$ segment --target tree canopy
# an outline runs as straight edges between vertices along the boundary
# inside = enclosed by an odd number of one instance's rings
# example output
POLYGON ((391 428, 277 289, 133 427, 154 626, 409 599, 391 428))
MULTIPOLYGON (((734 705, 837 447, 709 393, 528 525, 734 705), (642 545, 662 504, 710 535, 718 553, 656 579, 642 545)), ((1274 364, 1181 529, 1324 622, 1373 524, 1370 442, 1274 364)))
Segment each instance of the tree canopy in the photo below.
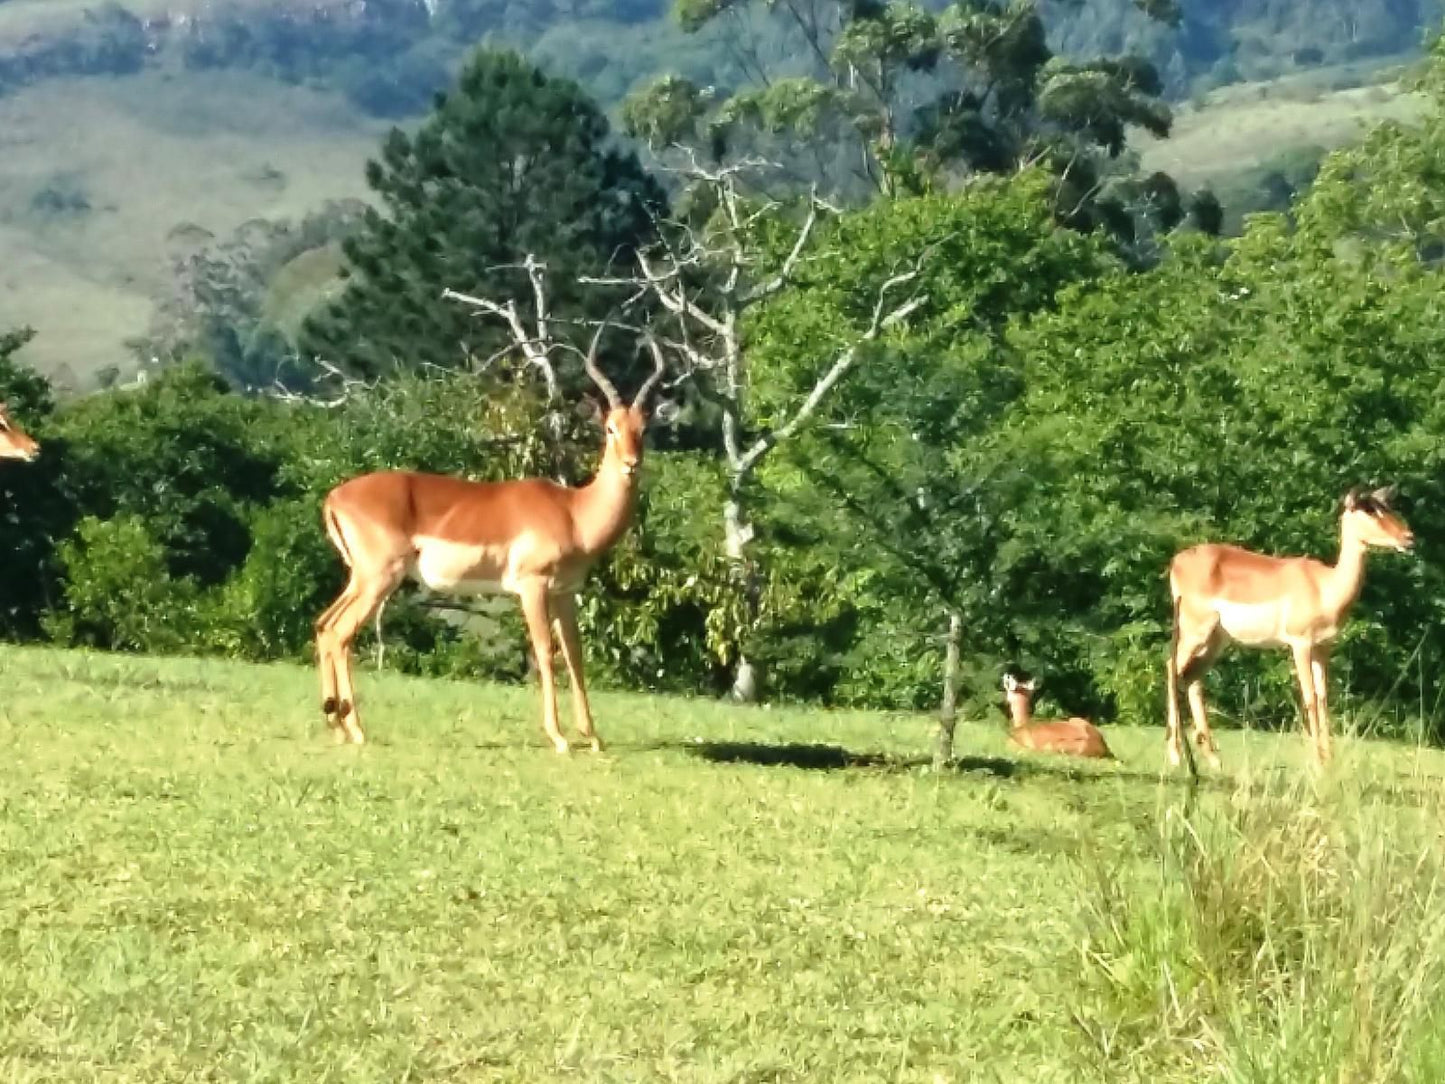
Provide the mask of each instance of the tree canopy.
POLYGON ((344 243, 346 284, 340 296, 306 321, 301 337, 301 351, 362 373, 374 374, 426 365, 460 367, 484 361, 507 343, 505 332, 441 296, 444 289, 530 302, 524 259, 533 254, 548 266, 554 284, 553 315, 561 321, 600 314, 606 300, 575 285, 580 274, 602 271, 652 236, 653 222, 666 206, 663 192, 632 154, 612 145, 607 119, 573 81, 548 77, 514 53, 481 50, 413 136, 393 129, 379 159, 368 164, 367 179, 383 206, 369 211, 359 231, 344 243))
POLYGON ((1107 183, 1126 144, 1126 128, 1137 126, 1159 136, 1168 135, 1172 117, 1153 63, 1137 54, 1083 61, 1060 58, 1048 44, 1043 3, 959 0, 937 12, 906 0, 785 4, 677 0, 675 16, 689 32, 726 23, 749 78, 733 89, 702 88, 678 74, 665 75, 633 95, 623 106, 627 129, 660 151, 679 144, 698 148, 716 160, 756 152, 784 159, 798 176, 817 179, 836 193, 920 191, 931 183, 983 173, 1010 172, 1031 161, 1044 164, 1057 178, 1056 209, 1062 218, 1078 226, 1108 225, 1123 233, 1125 220, 1156 217, 1169 229, 1183 216, 1173 183, 1160 173, 1146 186, 1107 183), (770 10, 796 48, 796 55, 779 57, 749 38, 741 17, 758 7, 770 10))

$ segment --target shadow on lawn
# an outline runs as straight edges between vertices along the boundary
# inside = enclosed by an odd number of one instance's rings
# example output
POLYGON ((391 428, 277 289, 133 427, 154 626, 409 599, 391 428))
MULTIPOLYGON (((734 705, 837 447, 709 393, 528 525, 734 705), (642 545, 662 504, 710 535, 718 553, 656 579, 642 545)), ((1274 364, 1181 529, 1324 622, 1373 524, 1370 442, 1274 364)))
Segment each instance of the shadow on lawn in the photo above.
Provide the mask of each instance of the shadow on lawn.
MULTIPOLYGON (((738 763, 769 767, 786 767, 820 771, 867 770, 883 772, 908 772, 931 766, 930 758, 854 752, 840 746, 825 744, 715 741, 665 742, 665 746, 714 763, 738 763)), ((1028 758, 1013 759, 993 756, 958 756, 949 764, 944 773, 961 776, 984 775, 1002 779, 1051 779, 1083 783, 1117 781, 1159 783, 1161 774, 1118 766, 1111 768, 1082 768, 1078 761, 1028 758)), ((1203 777, 1194 785, 1207 787, 1223 785, 1224 780, 1203 777)), ((1186 777, 1176 776, 1172 781, 1182 787, 1190 785, 1186 777)))

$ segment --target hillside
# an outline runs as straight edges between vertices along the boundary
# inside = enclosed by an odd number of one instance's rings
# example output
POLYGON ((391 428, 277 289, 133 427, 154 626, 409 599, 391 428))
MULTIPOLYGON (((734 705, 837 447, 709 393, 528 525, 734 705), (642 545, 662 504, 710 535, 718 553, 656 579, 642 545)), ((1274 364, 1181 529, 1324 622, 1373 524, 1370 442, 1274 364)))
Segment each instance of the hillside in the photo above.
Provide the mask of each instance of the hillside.
MULTIPOLYGON (((549 68, 575 75, 604 103, 614 103, 640 78, 666 65, 719 84, 736 78, 736 60, 711 34, 685 36, 664 16, 664 0, 557 5, 530 0, 376 0, 363 6, 330 0, 138 0, 94 6, 81 0, 0 0, 0 326, 30 324, 41 332, 25 357, 68 387, 91 387, 101 373, 135 366, 127 342, 145 334, 157 305, 173 291, 172 261, 197 246, 224 240, 250 219, 298 218, 332 200, 365 195, 362 166, 390 123, 411 123, 471 44, 482 38, 519 43, 549 68)), ((1127 0, 1104 0, 1055 17, 1056 47, 1077 53, 1140 48, 1155 58, 1175 94, 1193 90, 1195 104, 1182 105, 1175 138, 1156 145, 1139 138, 1145 164, 1230 192, 1230 175, 1264 170, 1282 152, 1339 145, 1382 116, 1409 116, 1412 106, 1392 86, 1356 87, 1373 66, 1368 57, 1405 47, 1437 13, 1431 4, 1395 4, 1376 14, 1367 37, 1351 31, 1335 0, 1303 0, 1293 5, 1184 5, 1183 22, 1173 30, 1143 18, 1127 0), (1208 92, 1207 86, 1248 76, 1260 78, 1352 56, 1354 69, 1301 95, 1291 78, 1208 92)), ((1252 180, 1230 198, 1253 201, 1252 180)))
POLYGON ((1283 79, 1268 83, 1238 84, 1212 91, 1177 108, 1173 133, 1167 140, 1154 139, 1144 132, 1135 132, 1131 139, 1146 169, 1167 171, 1184 186, 1211 185, 1226 199, 1244 195, 1233 189, 1237 182, 1302 154, 1317 156, 1321 151, 1349 144, 1374 125, 1387 120, 1409 123, 1419 116, 1423 100, 1386 75, 1378 82, 1327 90, 1316 84, 1283 79))
POLYGON ((127 363, 124 341, 145 332, 154 302, 171 290, 170 260, 190 246, 226 236, 251 218, 297 217, 326 200, 363 194, 362 164, 386 127, 351 110, 333 94, 278 84, 249 74, 213 74, 203 79, 150 73, 129 79, 58 79, 0 99, 0 126, 6 146, 0 165, 0 240, 6 255, 0 267, 0 324, 30 323, 41 333, 28 350, 29 360, 44 371, 84 383, 100 367, 127 363))

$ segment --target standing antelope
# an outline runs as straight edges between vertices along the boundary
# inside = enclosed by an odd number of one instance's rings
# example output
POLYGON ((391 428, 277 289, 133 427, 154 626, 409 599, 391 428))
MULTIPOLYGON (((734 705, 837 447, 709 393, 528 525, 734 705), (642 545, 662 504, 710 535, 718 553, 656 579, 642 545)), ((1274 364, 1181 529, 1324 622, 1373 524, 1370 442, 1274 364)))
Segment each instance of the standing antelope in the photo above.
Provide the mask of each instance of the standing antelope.
POLYGON ((10 415, 7 405, 0 401, 0 459, 17 459, 27 462, 35 460, 40 453, 40 446, 34 439, 16 425, 10 415))
POLYGON ((1343 497, 1338 561, 1332 566, 1310 557, 1274 557, 1223 544, 1201 544, 1182 551, 1173 558, 1169 572, 1173 609, 1173 638, 1167 669, 1169 763, 1178 767, 1184 752, 1178 697, 1179 682, 1185 685, 1192 715, 1195 740, 1211 766, 1219 767, 1218 752, 1208 725, 1202 678, 1231 641, 1252 647, 1281 646, 1290 648, 1317 764, 1324 764, 1331 756, 1327 695, 1329 650, 1361 588, 1368 547, 1408 551, 1414 542, 1411 530, 1389 507, 1394 487, 1367 492, 1356 486, 1343 497))
POLYGON ((1033 722, 1031 714, 1032 696, 1037 686, 1035 680, 1019 670, 1011 669, 1003 676, 1003 685, 1011 719, 1008 740, 1019 747, 1044 752, 1052 752, 1086 758, 1114 759, 1100 730, 1089 721, 1079 717, 1046 722, 1033 722))
POLYGON ((585 370, 607 399, 604 451, 596 474, 588 484, 574 488, 537 478, 485 483, 409 471, 385 471, 358 476, 334 488, 324 500, 323 517, 327 533, 351 572, 343 593, 319 618, 316 625, 323 712, 339 741, 364 742, 354 693, 351 646, 356 633, 408 575, 435 591, 453 593, 507 591, 520 599, 541 684, 544 730, 559 754, 570 747, 558 728, 551 623, 556 624, 572 688, 576 728, 596 752, 603 748, 593 724, 583 676, 583 659, 574 598, 592 564, 622 536, 631 520, 637 474, 642 459, 646 398, 663 375, 663 356, 655 340, 647 339, 657 365, 628 407, 595 362, 605 322, 594 337, 584 362, 585 370))

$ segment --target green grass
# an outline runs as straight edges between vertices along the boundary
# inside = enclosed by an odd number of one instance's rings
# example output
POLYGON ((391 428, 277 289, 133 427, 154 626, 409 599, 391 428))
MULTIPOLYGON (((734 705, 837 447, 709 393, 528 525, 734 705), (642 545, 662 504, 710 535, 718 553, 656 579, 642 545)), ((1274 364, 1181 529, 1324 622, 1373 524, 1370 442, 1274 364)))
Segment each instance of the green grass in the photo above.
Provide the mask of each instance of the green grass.
MULTIPOLYGON (((707 702, 600 693, 595 704, 610 755, 558 758, 543 746, 534 690, 361 674, 371 745, 337 749, 321 731, 313 674, 304 668, 5 649, 0 741, 8 756, 0 798, 0 1080, 30 1081, 732 1081, 1197 1080, 1196 1067, 1232 1064, 1208 1037, 1228 1033, 1211 1001, 1156 1055, 1147 1027, 1152 981, 1108 982, 1106 968, 1164 925, 1191 929, 1185 897, 1159 891, 1160 823, 1176 824, 1184 788, 1159 784, 1160 731, 1110 728, 1122 765, 1081 765, 1011 754, 993 723, 960 726, 961 770, 936 775, 923 764, 931 724, 920 717, 728 707, 707 702), (1099 901, 1110 899, 1115 932, 1100 924, 1099 901)), ((1344 740, 1340 766, 1317 787, 1299 772, 1301 740, 1233 732, 1222 741, 1230 778, 1201 790, 1193 816, 1224 816, 1251 795, 1299 778, 1291 800, 1301 808, 1385 809, 1401 843, 1432 839, 1445 757, 1408 748, 1344 740)), ((1397 926, 1440 916, 1410 912, 1408 898, 1395 914, 1397 926)))

